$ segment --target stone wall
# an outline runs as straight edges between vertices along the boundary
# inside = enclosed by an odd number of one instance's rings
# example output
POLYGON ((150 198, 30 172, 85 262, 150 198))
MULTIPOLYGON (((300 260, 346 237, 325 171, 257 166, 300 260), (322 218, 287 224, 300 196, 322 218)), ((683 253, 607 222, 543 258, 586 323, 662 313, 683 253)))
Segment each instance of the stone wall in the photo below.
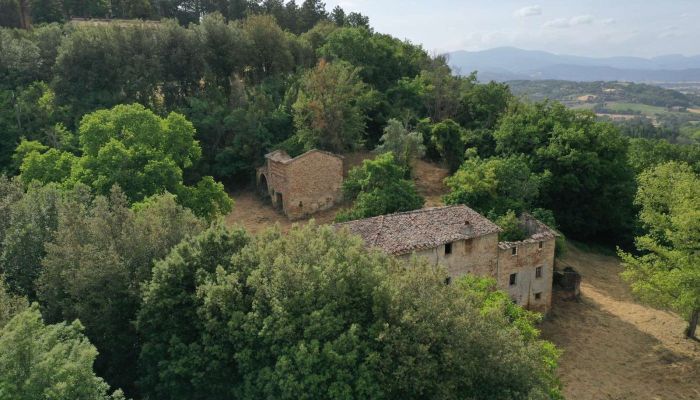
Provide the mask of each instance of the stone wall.
POLYGON ((497 277, 499 289, 505 290, 518 304, 535 311, 546 313, 551 309, 553 271, 555 243, 553 237, 541 241, 529 239, 521 242, 500 243, 498 253, 498 268, 497 277), (542 267, 540 277, 535 276, 537 267, 542 267), (511 274, 515 274, 515 284, 511 284, 511 274))
POLYGON ((343 159, 326 153, 317 151, 313 151, 302 155, 286 165, 286 187, 282 193, 284 203, 283 208, 286 215, 291 219, 303 218, 315 212, 330 208, 341 199, 342 194, 343 168, 343 159))
POLYGON ((451 253, 446 254, 446 245, 442 245, 435 248, 427 249, 404 255, 401 257, 408 258, 413 254, 426 258, 434 265, 440 264, 446 268, 449 276, 454 279, 469 273, 481 276, 495 277, 497 264, 498 234, 494 233, 467 240, 460 240, 451 243, 451 253))

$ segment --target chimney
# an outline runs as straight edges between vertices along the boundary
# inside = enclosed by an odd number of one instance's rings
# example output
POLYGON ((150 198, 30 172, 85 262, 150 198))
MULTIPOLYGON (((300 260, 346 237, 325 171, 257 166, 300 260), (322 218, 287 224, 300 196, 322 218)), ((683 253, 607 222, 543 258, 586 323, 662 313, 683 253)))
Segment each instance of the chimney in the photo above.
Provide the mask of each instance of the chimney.
POLYGON ((462 233, 465 235, 471 235, 473 231, 471 223, 469 221, 465 221, 463 226, 462 229, 462 233))

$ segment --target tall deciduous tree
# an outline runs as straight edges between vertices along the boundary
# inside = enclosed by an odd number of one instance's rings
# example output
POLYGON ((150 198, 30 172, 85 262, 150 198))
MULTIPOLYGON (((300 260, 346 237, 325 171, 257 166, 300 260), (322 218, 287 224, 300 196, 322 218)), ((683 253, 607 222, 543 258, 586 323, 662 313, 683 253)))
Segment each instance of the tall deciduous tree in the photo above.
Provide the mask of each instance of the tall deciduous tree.
POLYGON ((85 333, 100 352, 96 365, 97 371, 113 385, 123 388, 129 394, 135 394, 134 382, 138 379, 135 368, 139 347, 133 323, 140 304, 141 284, 149 279, 154 260, 162 258, 181 240, 202 230, 205 224, 195 217, 191 211, 176 204, 172 195, 157 196, 139 204, 132 210, 122 192, 115 187, 108 198, 100 196, 88 201, 66 201, 60 206, 55 234, 45 243, 46 254, 42 261, 42 271, 37 283, 38 296, 46 318, 50 323, 78 319, 86 326, 85 333))
POLYGON ((696 337, 696 328, 700 318, 700 201, 700 176, 685 163, 669 162, 644 172, 639 177, 639 188, 634 202, 641 208, 639 216, 642 223, 647 230, 647 234, 636 238, 636 245, 641 254, 632 254, 619 251, 625 265, 624 277, 631 283, 633 292, 649 303, 669 308, 688 316, 689 326, 687 332, 688 337, 696 337))
POLYGON ((58 211, 63 194, 57 185, 49 185, 42 187, 38 185, 31 185, 26 194, 12 194, 13 199, 6 197, 11 203, 3 205, 3 215, 8 218, 3 221, 4 231, 0 235, 0 274, 4 275, 5 283, 10 292, 28 297, 31 301, 36 298, 35 282, 41 272, 41 261, 45 254, 44 244, 49 241, 56 229, 58 222, 58 211))
POLYGON ((46 326, 42 320, 38 305, 34 304, 31 308, 19 313, 0 329, 0 393, 4 399, 38 399, 43 398, 62 399, 109 400, 124 399, 122 392, 118 390, 112 395, 108 394, 109 386, 100 378, 95 375, 91 367, 98 353, 83 334, 83 328, 79 321, 46 326))
POLYGON ((432 126, 431 133, 431 140, 432 144, 445 162, 451 172, 456 171, 462 163, 464 159, 466 147, 463 139, 464 129, 451 119, 447 119, 432 126))
POLYGON ((341 152, 353 149, 361 143, 365 125, 365 115, 363 111, 363 97, 367 95, 368 90, 358 77, 358 70, 347 63, 340 62, 328 63, 322 59, 314 69, 306 73, 302 79, 297 101, 293 106, 294 112, 294 121, 299 139, 307 149, 316 147, 330 151, 341 152))
POLYGON ((635 189, 634 174, 628 163, 627 141, 613 125, 596 121, 594 114, 569 110, 561 104, 544 102, 533 105, 522 104, 509 108, 494 133, 497 155, 513 155, 524 154, 530 159, 530 169, 536 173, 551 172, 551 178, 542 185, 537 205, 553 211, 560 226, 568 234, 577 238, 619 242, 629 240, 634 220, 632 203, 635 189))
POLYGON ((475 156, 465 161, 457 172, 445 180, 445 184, 450 188, 450 193, 445 196, 445 203, 450 204, 465 204, 484 214, 493 213, 497 215, 502 215, 510 209, 518 213, 531 209, 539 195, 539 191, 544 178, 550 177, 548 173, 541 176, 533 173, 530 169, 525 156, 513 156, 502 158, 495 158, 483 159, 475 156))
POLYGON ((403 166, 410 168, 414 161, 424 156, 426 150, 423 144, 423 138, 420 132, 414 131, 409 132, 406 128, 403 123, 395 119, 390 119, 384 130, 384 134, 380 139, 380 145, 376 147, 375 151, 380 153, 393 152, 396 162, 403 166))
POLYGON ((87 185, 99 194, 108 194, 114 185, 120 186, 130 202, 138 202, 150 196, 168 191, 179 196, 180 203, 191 208, 201 216, 212 219, 216 214, 224 214, 231 210, 232 202, 225 193, 222 185, 213 181, 212 177, 205 177, 195 186, 184 186, 183 181, 183 170, 191 166, 201 155, 201 148, 194 138, 195 130, 191 123, 180 114, 171 113, 165 118, 161 118, 139 104, 117 106, 110 110, 99 110, 82 118, 79 130, 79 137, 82 153, 80 157, 54 149, 41 153, 34 151, 26 155, 20 168, 23 180, 28 183, 34 180, 44 183, 57 182, 70 186, 79 182, 87 185))

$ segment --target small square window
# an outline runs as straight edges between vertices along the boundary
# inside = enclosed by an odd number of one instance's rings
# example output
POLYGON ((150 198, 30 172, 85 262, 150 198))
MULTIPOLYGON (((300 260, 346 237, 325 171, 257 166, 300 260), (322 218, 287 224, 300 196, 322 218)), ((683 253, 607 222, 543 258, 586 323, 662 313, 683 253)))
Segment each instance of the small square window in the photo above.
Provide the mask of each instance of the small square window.
POLYGON ((444 249, 445 256, 446 255, 448 255, 452 253, 452 243, 446 243, 444 249))
POLYGON ((542 267, 540 266, 541 267, 536 267, 536 278, 541 278, 542 276, 542 267))
POLYGON ((539 249, 543 249, 543 241, 539 241, 538 247, 539 249))
POLYGON ((535 293, 535 300, 540 300, 541 298, 541 292, 537 292, 539 293, 535 293))
POLYGON ((513 256, 517 255, 517 246, 513 247, 512 246, 511 253, 513 256))
POLYGON ((509 284, 512 286, 516 284, 517 282, 517 273, 512 273, 514 274, 510 274, 509 280, 509 284))

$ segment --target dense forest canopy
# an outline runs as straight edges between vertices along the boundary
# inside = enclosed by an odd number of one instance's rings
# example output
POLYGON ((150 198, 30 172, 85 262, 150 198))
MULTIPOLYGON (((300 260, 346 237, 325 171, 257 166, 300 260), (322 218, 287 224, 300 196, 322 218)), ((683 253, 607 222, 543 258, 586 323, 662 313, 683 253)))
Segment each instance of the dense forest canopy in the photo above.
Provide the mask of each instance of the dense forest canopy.
MULTIPOLYGON (((446 287, 443 275, 415 262, 408 267, 394 259, 365 249, 358 240, 323 227, 296 228, 287 236, 274 229, 258 237, 223 227, 220 219, 235 207, 226 192, 251 183, 265 153, 280 148, 295 156, 313 147, 340 153, 369 149, 379 155, 351 171, 343 189, 351 207, 336 218, 345 220, 419 208, 425 203, 413 181, 413 165, 419 157, 441 164, 450 171, 444 203, 468 205, 506 226, 514 226, 518 214, 529 210, 570 237, 631 248, 633 237, 652 236, 685 255, 686 242, 654 236, 659 227, 635 214, 649 207, 642 195, 659 184, 650 170, 668 162, 682 162, 685 187, 695 190, 700 161, 697 145, 683 145, 644 135, 631 139, 611 123, 598 121, 592 112, 571 110, 556 101, 524 102, 505 83, 479 83, 475 74, 455 77, 443 56, 431 56, 419 46, 372 30, 366 17, 337 8, 329 12, 321 1, 147 2, 62 2, 17 0, 1 2, 0 63, 0 346, 5 351, 20 335, 57 369, 69 369, 84 378, 53 393, 55 382, 38 380, 43 368, 27 361, 26 348, 0 353, 0 393, 107 399, 106 383, 134 398, 295 398, 297 393, 334 397, 534 399, 560 397, 555 374, 557 350, 537 337, 536 317, 514 305, 489 282, 469 277, 446 287), (18 367, 33 385, 8 385, 18 367), (73 16, 112 19, 67 22, 73 16), (75 348, 72 357, 56 357, 66 348, 75 348)), ((676 230, 694 209, 682 195, 672 200, 676 230)), ((697 295, 679 305, 667 300, 663 305, 694 312, 697 295)), ((641 252, 657 250, 648 242, 637 240, 641 252)), ((630 269, 647 264, 629 255, 630 269)), ((647 276, 631 271, 629 278, 642 283, 647 276)))

